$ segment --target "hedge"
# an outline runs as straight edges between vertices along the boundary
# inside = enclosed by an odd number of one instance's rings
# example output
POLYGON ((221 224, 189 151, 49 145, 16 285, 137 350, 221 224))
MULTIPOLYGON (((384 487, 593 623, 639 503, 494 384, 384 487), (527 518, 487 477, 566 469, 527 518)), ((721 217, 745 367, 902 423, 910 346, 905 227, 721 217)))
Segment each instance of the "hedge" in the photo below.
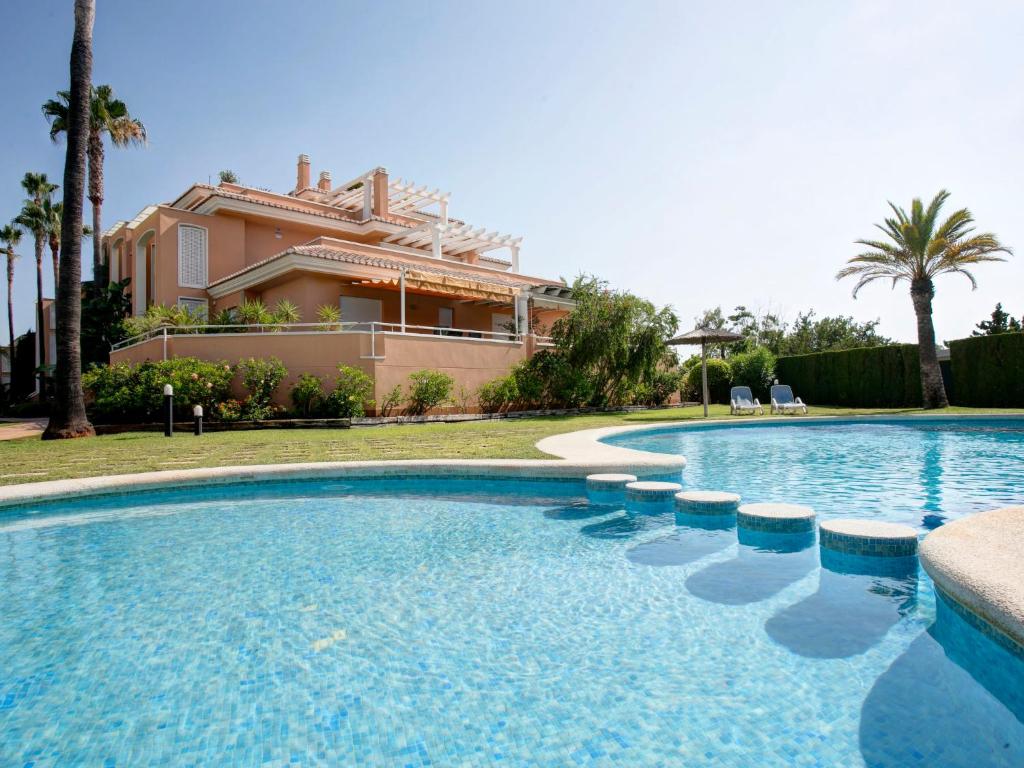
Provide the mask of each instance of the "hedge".
POLYGON ((922 403, 918 352, 917 345, 903 344, 781 357, 776 361, 776 375, 780 383, 791 385, 795 394, 809 404, 877 408, 920 407, 922 403))
POLYGON ((981 407, 1024 407, 1024 333, 1005 333, 996 335, 967 338, 950 342, 954 404, 981 407))

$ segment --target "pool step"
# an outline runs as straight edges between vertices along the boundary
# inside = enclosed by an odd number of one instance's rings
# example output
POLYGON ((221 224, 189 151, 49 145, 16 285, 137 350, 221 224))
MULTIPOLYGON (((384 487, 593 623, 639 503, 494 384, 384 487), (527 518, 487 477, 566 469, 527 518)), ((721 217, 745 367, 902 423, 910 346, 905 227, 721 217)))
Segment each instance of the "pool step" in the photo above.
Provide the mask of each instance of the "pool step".
POLYGON ((917 532, 909 526, 880 521, 857 519, 842 519, 822 522, 819 527, 820 533, 820 543, 822 547, 847 554, 880 557, 904 557, 916 555, 918 548, 918 539, 917 532))
POLYGON ((801 505, 774 503, 756 503, 739 506, 737 512, 737 525, 751 530, 772 533, 798 533, 814 531, 816 514, 812 508, 801 505))
POLYGON ((675 494, 676 506, 680 512, 693 515, 711 515, 718 516, 735 514, 739 506, 740 497, 738 494, 716 491, 683 491, 675 494))
POLYGON ((681 484, 670 482, 648 481, 636 481, 625 484, 627 499, 633 501, 671 501, 682 489, 681 484))
POLYGON ((586 486, 588 490, 611 491, 619 490, 620 491, 625 489, 626 485, 637 481, 636 475, 621 473, 599 473, 586 476, 586 486))

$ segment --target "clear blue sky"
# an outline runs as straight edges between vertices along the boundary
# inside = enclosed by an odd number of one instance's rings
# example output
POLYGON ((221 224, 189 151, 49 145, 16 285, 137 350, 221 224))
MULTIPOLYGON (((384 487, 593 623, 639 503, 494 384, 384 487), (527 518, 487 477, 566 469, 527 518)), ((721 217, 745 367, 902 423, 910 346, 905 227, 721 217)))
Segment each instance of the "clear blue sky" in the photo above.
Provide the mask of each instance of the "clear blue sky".
MULTIPOLYGON (((901 339, 914 339, 913 313, 904 287, 870 286, 856 302, 832 276, 886 212, 885 203, 952 190, 952 205, 969 205, 981 225, 1021 251, 1009 263, 978 268, 979 290, 973 293, 963 278, 943 277, 937 285, 936 323, 939 339, 962 337, 1000 301, 1018 316, 1024 314, 1024 80, 1019 49, 1024 29, 1024 4, 1017 2, 642 2, 334 2, 97 0, 94 81, 111 85, 149 129, 149 148, 107 152, 104 224, 131 218, 146 204, 170 200, 189 185, 230 167, 247 183, 284 192, 293 186, 296 154, 311 154, 314 175, 327 168, 338 181, 379 164, 400 176, 452 192, 452 214, 475 224, 523 236, 523 271, 568 279, 585 270, 678 311, 686 326, 706 307, 743 305, 793 316, 800 309, 882 320, 882 331, 901 339)), ((22 196, 18 183, 25 170, 43 170, 60 181, 64 149, 50 144, 39 105, 66 83, 72 25, 71 0, 5 3, 0 15, 4 117, 0 125, 0 221, 16 214, 22 196)), ((24 243, 16 277, 17 331, 31 326, 34 285, 31 243, 24 243)))

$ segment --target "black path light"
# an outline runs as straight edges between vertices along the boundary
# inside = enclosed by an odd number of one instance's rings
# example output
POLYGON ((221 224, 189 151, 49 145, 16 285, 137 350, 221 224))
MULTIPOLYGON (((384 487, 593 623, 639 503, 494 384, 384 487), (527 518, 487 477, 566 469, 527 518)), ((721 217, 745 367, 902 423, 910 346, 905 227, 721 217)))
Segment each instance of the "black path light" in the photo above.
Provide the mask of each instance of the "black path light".
POLYGON ((163 389, 164 397, 164 433, 165 437, 171 437, 173 433, 173 386, 170 384, 165 384, 163 389))
POLYGON ((709 396, 707 378, 707 344, 712 343, 731 343, 741 340, 743 335, 723 329, 698 328, 667 341, 668 345, 701 345, 703 412, 704 417, 708 417, 708 408, 709 396))

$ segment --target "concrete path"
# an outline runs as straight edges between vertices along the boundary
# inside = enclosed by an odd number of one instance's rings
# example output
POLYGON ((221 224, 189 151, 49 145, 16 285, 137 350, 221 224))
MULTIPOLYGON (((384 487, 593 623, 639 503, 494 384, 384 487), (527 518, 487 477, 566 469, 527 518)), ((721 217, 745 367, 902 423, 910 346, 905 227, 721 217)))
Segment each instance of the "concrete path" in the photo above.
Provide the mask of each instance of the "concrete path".
POLYGON ((0 419, 0 441, 9 440, 27 437, 38 437, 43 431, 47 423, 47 419, 43 418, 36 418, 32 419, 0 419))

